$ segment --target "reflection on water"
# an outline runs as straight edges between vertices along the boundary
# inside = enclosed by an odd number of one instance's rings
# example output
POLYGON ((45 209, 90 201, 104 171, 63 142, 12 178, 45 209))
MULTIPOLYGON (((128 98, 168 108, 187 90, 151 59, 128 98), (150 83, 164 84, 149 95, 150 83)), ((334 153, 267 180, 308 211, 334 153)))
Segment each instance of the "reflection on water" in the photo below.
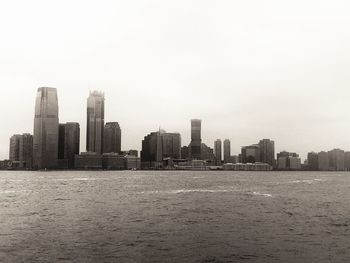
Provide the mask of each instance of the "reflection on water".
POLYGON ((350 262, 349 238, 350 234, 350 174, 344 173, 210 172, 177 172, 173 171, 155 172, 0 172, 0 262, 205 262, 350 262))

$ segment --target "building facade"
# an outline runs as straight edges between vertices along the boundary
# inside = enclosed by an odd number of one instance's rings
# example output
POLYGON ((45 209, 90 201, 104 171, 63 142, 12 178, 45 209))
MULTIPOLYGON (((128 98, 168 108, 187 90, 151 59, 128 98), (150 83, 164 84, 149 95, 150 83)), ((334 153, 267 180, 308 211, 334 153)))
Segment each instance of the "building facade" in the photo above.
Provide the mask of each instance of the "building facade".
POLYGON ((190 153, 190 158, 193 159, 201 159, 201 135, 201 120, 197 119, 192 119, 191 122, 191 134, 190 153))
POLYGON ((57 90, 55 88, 43 87, 38 89, 37 94, 35 108, 34 128, 33 143, 33 167, 36 169, 50 169, 57 167, 59 130, 57 90))
POLYGON ((103 149, 104 153, 120 153, 121 151, 121 131, 120 126, 118 122, 108 122, 105 124, 104 131, 104 145, 103 149))
POLYGON ((260 140, 258 146, 259 144, 260 158, 260 162, 266 163, 272 166, 273 168, 275 165, 275 142, 269 139, 262 139, 264 140, 260 140))
POLYGON ((92 91, 87 100, 87 124, 86 147, 87 152, 94 152, 100 155, 103 153, 104 125, 104 108, 105 100, 104 93, 96 91, 92 91))
POLYGON ((229 139, 225 139, 223 143, 224 159, 224 163, 228 163, 230 162, 231 152, 231 143, 229 139))
POLYGON ((329 164, 329 170, 336 171, 344 171, 345 169, 345 163, 344 165, 345 157, 345 152, 342 150, 338 149, 334 149, 334 150, 328 152, 329 164))
POLYGON ((328 171, 329 169, 329 157, 328 152, 322 151, 318 153, 318 170, 321 171, 328 171))
POLYGON ((308 166, 308 170, 313 171, 317 171, 319 168, 318 153, 313 152, 309 152, 311 153, 308 153, 307 160, 308 166))
POLYGON ((9 160, 12 161, 19 161, 20 144, 20 140, 21 136, 22 135, 16 134, 12 136, 11 136, 10 140, 9 155, 9 160))
POLYGON ((144 138, 142 142, 141 160, 141 164, 142 168, 149 169, 158 169, 163 168, 163 161, 165 158, 172 159, 181 159, 181 138, 180 134, 176 133, 167 133, 164 131, 159 131, 157 132, 153 132, 146 136, 144 138))
POLYGON ((256 145, 245 146, 241 148, 241 162, 244 163, 251 163, 260 162, 260 148, 258 144, 254 144, 256 145))
POLYGON ((217 139, 214 143, 214 149, 215 159, 216 165, 221 165, 222 163, 222 141, 219 139, 217 139))

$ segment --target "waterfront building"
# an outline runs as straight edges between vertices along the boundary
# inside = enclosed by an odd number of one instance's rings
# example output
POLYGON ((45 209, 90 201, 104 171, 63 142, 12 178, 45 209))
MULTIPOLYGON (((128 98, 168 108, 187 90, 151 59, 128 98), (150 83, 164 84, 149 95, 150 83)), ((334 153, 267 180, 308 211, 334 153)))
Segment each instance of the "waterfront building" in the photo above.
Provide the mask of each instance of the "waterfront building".
POLYGON ((11 136, 10 140, 9 155, 9 160, 12 161, 19 161, 20 144, 20 140, 21 136, 22 135, 16 134, 12 136, 11 136))
POLYGON ((87 100, 87 124, 86 147, 87 152, 94 152, 101 156, 103 152, 104 116, 104 112, 105 98, 104 93, 96 91, 92 91, 87 100))
POLYGON ((65 124, 61 124, 60 122, 59 127, 59 133, 58 150, 58 159, 60 160, 64 159, 64 155, 65 141, 65 124))
POLYGON ((181 159, 181 137, 179 133, 163 133, 161 134, 162 142, 162 157, 165 158, 177 159, 181 159))
POLYGON ((204 160, 207 164, 215 165, 216 164, 215 159, 214 150, 208 146, 204 143, 202 143, 201 146, 201 153, 200 160, 204 160))
POLYGON ((248 164, 236 163, 237 164, 228 163, 223 165, 223 170, 234 171, 270 171, 273 169, 272 166, 266 163, 261 163, 258 162, 254 163, 246 163, 248 164))
POLYGON ((201 146, 202 142, 201 137, 201 120, 197 119, 192 119, 191 122, 191 134, 190 153, 190 158, 193 159, 201 159, 201 146))
POLYGON ((231 144, 229 139, 225 139, 223 143, 224 160, 224 163, 228 163, 230 162, 231 152, 231 144))
POLYGON ((346 153, 345 151, 344 158, 345 159, 344 162, 345 170, 348 171, 350 171, 350 153, 348 150, 346 153))
POLYGON ((26 169, 30 169, 32 168, 33 158, 33 136, 30 134, 26 133, 21 135, 17 134, 13 135, 10 139, 10 143, 9 160, 14 164, 16 164, 17 168, 26 169))
POLYGON ((184 159, 188 159, 189 157, 189 148, 188 146, 185 146, 181 147, 181 158, 184 159))
POLYGON ((33 144, 33 165, 35 169, 50 169, 57 167, 58 151, 58 141, 59 137, 58 130, 59 132, 58 121, 58 106, 57 91, 55 88, 43 87, 38 89, 37 93, 35 109, 34 127, 33 144))
POLYGON ((300 170, 301 168, 301 160, 298 154, 285 151, 283 151, 277 154, 277 169, 280 170, 300 170))
POLYGON ((81 170, 94 169, 99 170, 103 168, 102 161, 102 155, 98 155, 97 153, 93 152, 84 152, 78 155, 75 155, 74 161, 74 165, 75 169, 81 170))
POLYGON ((125 170, 126 168, 126 158, 123 156, 116 153, 104 153, 102 159, 102 163, 103 169, 110 170, 125 170))
POLYGON ((153 132, 146 136, 144 138, 142 142, 141 161, 142 168, 149 169, 158 169, 163 168, 163 158, 177 159, 181 159, 181 138, 180 134, 176 133, 167 133, 161 130, 157 132, 153 132))
POLYGON ((218 166, 222 164, 222 143, 220 139, 218 139, 214 142, 214 146, 215 160, 217 166, 218 166))
POLYGON ((104 145, 103 149, 104 153, 120 153, 121 151, 121 130, 118 122, 108 122, 105 124, 104 131, 104 145))
POLYGON ((239 156, 235 155, 232 156, 229 156, 228 161, 227 159, 227 163, 234 164, 241 162, 239 160, 239 156))
POLYGON ((308 152, 307 163, 308 170, 313 171, 317 171, 319 168, 318 157, 318 153, 312 152, 310 152, 309 154, 308 152))
POLYGON ((125 155, 126 161, 126 169, 129 170, 136 170, 134 169, 139 170, 141 167, 141 161, 139 157, 131 155, 127 155, 126 157, 125 155))
POLYGON ((321 171, 328 171, 329 169, 329 156, 328 152, 322 151, 318 153, 318 170, 321 171))
POLYGON ((32 135, 28 133, 25 133, 21 135, 20 140, 19 154, 20 168, 27 169, 32 169, 33 165, 33 137, 32 135))
POLYGON ((258 146, 259 144, 259 152, 260 150, 259 157, 261 162, 270 164, 273 168, 275 165, 275 142, 269 139, 262 139, 264 140, 260 140, 258 146))
POLYGON ((301 158, 297 157, 289 156, 288 159, 288 169, 291 170, 301 170, 301 158))
POLYGON ((334 150, 328 152, 329 160, 329 169, 333 171, 343 171, 345 170, 344 161, 345 161, 344 154, 345 152, 342 150, 338 149, 334 149, 334 150))
POLYGON ((78 155, 80 150, 80 127, 79 123, 73 122, 68 122, 64 124, 59 124, 59 152, 58 156, 59 158, 58 163, 59 163, 58 167, 64 169, 70 168, 70 169, 74 168, 74 161, 75 155, 78 155))
POLYGON ((241 149, 241 162, 244 163, 251 163, 260 162, 260 148, 258 144, 254 144, 254 145, 247 146, 243 146, 241 149))

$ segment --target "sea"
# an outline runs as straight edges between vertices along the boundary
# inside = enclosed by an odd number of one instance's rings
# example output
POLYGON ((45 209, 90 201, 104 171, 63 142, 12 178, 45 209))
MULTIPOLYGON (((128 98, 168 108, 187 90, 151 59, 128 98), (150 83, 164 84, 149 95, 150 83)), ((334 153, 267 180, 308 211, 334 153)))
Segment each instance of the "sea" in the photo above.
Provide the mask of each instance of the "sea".
POLYGON ((251 172, 217 171, 69 171, 33 172, 1 171, 0 176, 0 262, 350 262, 350 173, 340 172, 251 172))

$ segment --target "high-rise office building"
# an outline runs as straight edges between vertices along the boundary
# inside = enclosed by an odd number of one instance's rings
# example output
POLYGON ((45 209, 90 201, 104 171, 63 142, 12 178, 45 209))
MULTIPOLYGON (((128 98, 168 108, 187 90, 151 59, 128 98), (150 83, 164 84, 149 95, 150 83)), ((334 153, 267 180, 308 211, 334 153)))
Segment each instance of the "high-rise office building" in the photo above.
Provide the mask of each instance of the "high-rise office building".
POLYGON ((153 132, 146 136, 144 138, 142 142, 141 160, 141 164, 143 168, 160 168, 163 166, 163 162, 164 158, 177 159, 181 159, 181 138, 180 134, 176 133, 167 133, 161 130, 157 132, 153 132))
POLYGON ((108 122, 105 124, 104 131, 104 145, 103 149, 104 153, 120 153, 121 151, 121 130, 119 125, 118 122, 108 122))
POLYGON ((20 168, 31 169, 33 165, 33 136, 30 134, 26 133, 21 135, 20 140, 19 154, 20 168))
POLYGON ((258 144, 254 144, 254 145, 247 146, 243 146, 241 149, 241 162, 244 163, 251 163, 260 162, 260 148, 258 144))
POLYGON ((329 169, 329 156, 328 152, 322 151, 318 153, 318 170, 323 171, 328 171, 329 169))
POLYGON ((64 124, 59 124, 59 154, 58 154, 61 167, 59 168, 74 168, 74 161, 75 155, 79 155, 80 145, 80 128, 79 123, 73 122, 68 122, 64 124))
POLYGON ((285 151, 283 151, 277 154, 277 169, 280 170, 300 170, 301 168, 301 160, 298 154, 285 151))
POLYGON ((275 148, 274 141, 273 141, 269 139, 264 139, 259 141, 260 158, 260 162, 266 163, 271 165, 273 168, 275 165, 275 148))
POLYGON ((220 139, 217 139, 214 143, 214 151, 215 155, 216 165, 221 165, 222 163, 222 143, 220 139))
POLYGON ((345 169, 346 171, 350 171, 350 153, 348 150, 346 153, 345 151, 344 157, 344 161, 345 169))
POLYGON ((346 153, 342 150, 338 149, 334 149, 334 150, 328 152, 329 160, 329 168, 330 170, 339 171, 344 171, 345 169, 344 161, 345 161, 344 153, 346 153))
POLYGON ((11 136, 10 140, 9 155, 9 160, 12 161, 19 161, 20 149, 20 139, 22 136, 18 134, 14 134, 16 135, 11 136))
POLYGON ((308 160, 308 170, 313 171, 317 171, 319 168, 318 157, 318 153, 313 152, 309 152, 311 153, 308 153, 307 162, 308 160))
POLYGON ((58 154, 58 136, 59 138, 58 130, 59 132, 58 123, 58 106, 57 91, 55 88, 43 87, 38 89, 37 93, 35 109, 34 129, 33 146, 33 166, 37 169, 56 168, 57 164, 58 154))
POLYGON ((228 163, 230 162, 231 152, 231 144, 229 139, 225 139, 223 143, 224 159, 224 163, 228 163))
POLYGON ((163 158, 181 159, 181 137, 179 133, 163 133, 162 135, 161 133, 162 141, 162 154, 163 158))
POLYGON ((190 158, 195 159, 201 159, 201 120, 197 119, 192 119, 191 122, 191 134, 190 153, 190 158))
POLYGON ((215 156, 214 151, 211 147, 208 146, 204 143, 202 143, 201 146, 201 155, 200 159, 206 161, 207 164, 210 164, 215 165, 216 163, 215 159, 216 160, 215 156))
POLYGON ((74 168, 74 161, 75 155, 78 155, 80 151, 80 127, 79 123, 73 122, 68 122, 65 124, 64 143, 64 157, 68 162, 68 168, 74 168))
POLYGON ((104 106, 105 100, 104 93, 96 91, 91 92, 87 101, 87 125, 86 148, 87 152, 94 152, 98 154, 103 154, 103 144, 104 122, 104 106))
POLYGON ((59 132, 58 155, 58 159, 63 160, 61 159, 66 159, 64 158, 65 142, 65 131, 66 125, 60 123, 59 126, 59 132))

